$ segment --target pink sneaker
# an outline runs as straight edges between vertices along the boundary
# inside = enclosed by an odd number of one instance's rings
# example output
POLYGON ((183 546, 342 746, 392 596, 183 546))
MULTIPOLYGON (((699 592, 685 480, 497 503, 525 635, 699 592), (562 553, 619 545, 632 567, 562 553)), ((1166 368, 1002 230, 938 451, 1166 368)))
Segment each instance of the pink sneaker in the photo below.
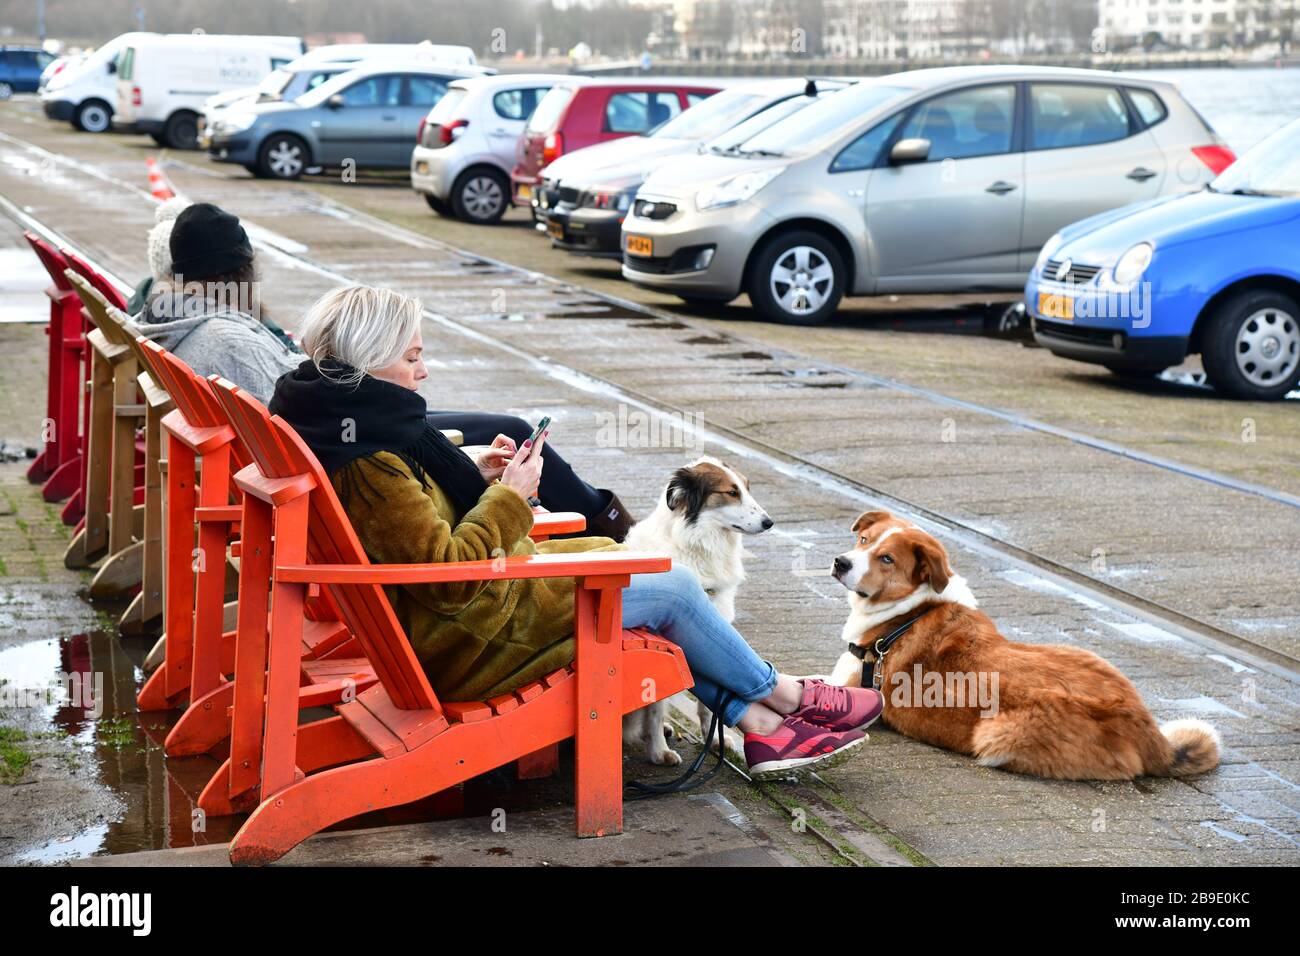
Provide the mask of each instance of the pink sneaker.
POLYGON ((744 752, 751 776, 760 780, 791 775, 792 771, 804 768, 826 769, 840 763, 868 739, 861 730, 834 731, 811 723, 795 715, 789 715, 773 735, 744 734, 744 752))
POLYGON ((882 714, 884 703, 883 693, 873 688, 854 688, 831 685, 821 680, 809 678, 802 681, 804 693, 801 705, 793 714, 804 720, 829 730, 838 732, 866 729, 882 714))

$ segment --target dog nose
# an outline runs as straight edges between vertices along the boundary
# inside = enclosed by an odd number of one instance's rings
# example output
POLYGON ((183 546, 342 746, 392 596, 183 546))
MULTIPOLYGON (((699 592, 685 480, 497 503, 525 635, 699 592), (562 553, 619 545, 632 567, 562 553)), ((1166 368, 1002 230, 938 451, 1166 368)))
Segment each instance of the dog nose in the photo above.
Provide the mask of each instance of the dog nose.
POLYGON ((847 572, 851 566, 851 562, 842 555, 836 557, 833 564, 833 573, 837 576, 841 576, 847 572))
POLYGON ((765 515, 761 522, 761 526, 764 531, 768 530, 774 525, 774 521, 770 517, 765 515))

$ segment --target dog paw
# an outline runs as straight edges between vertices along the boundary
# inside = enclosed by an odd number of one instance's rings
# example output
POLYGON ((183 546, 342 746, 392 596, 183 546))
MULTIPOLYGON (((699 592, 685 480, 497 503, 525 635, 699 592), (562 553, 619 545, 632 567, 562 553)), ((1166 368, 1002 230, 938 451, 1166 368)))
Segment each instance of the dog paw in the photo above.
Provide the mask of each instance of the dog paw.
POLYGON ((653 753, 648 755, 649 759, 652 764, 663 766, 674 766, 679 765, 682 761, 680 754, 670 748, 668 748, 659 753, 653 753))

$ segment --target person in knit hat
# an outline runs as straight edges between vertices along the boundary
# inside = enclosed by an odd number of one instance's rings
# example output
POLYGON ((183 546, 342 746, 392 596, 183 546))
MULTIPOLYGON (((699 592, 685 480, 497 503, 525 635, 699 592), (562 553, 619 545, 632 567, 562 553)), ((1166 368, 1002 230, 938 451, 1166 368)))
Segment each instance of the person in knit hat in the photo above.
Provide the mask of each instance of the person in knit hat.
POLYGON ((190 200, 176 196, 159 204, 155 209, 155 225, 150 229, 147 239, 147 255, 151 273, 137 284, 127 306, 127 314, 133 316, 140 312, 148 298, 154 284, 168 281, 172 275, 170 247, 170 235, 174 221, 190 204, 190 200))

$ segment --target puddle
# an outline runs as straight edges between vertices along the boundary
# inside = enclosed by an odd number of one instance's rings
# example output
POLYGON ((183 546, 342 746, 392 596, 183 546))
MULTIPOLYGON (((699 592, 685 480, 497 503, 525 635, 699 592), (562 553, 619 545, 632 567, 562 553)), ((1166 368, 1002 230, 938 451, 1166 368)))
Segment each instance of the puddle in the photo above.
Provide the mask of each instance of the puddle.
POLYGON ((733 341, 729 336, 721 335, 699 335, 683 340, 683 344, 692 345, 723 345, 728 344, 733 341))
POLYGON ((613 303, 596 300, 584 300, 571 302, 562 302, 558 304, 567 311, 548 312, 546 317, 556 319, 641 319, 645 317, 645 312, 624 307, 613 303))
POLYGON ((772 361, 774 356, 765 352, 754 350, 728 353, 717 353, 706 357, 711 360, 765 361, 772 361))
POLYGON ((627 327, 637 329, 681 330, 689 327, 684 323, 677 321, 652 320, 651 321, 632 323, 627 327))

